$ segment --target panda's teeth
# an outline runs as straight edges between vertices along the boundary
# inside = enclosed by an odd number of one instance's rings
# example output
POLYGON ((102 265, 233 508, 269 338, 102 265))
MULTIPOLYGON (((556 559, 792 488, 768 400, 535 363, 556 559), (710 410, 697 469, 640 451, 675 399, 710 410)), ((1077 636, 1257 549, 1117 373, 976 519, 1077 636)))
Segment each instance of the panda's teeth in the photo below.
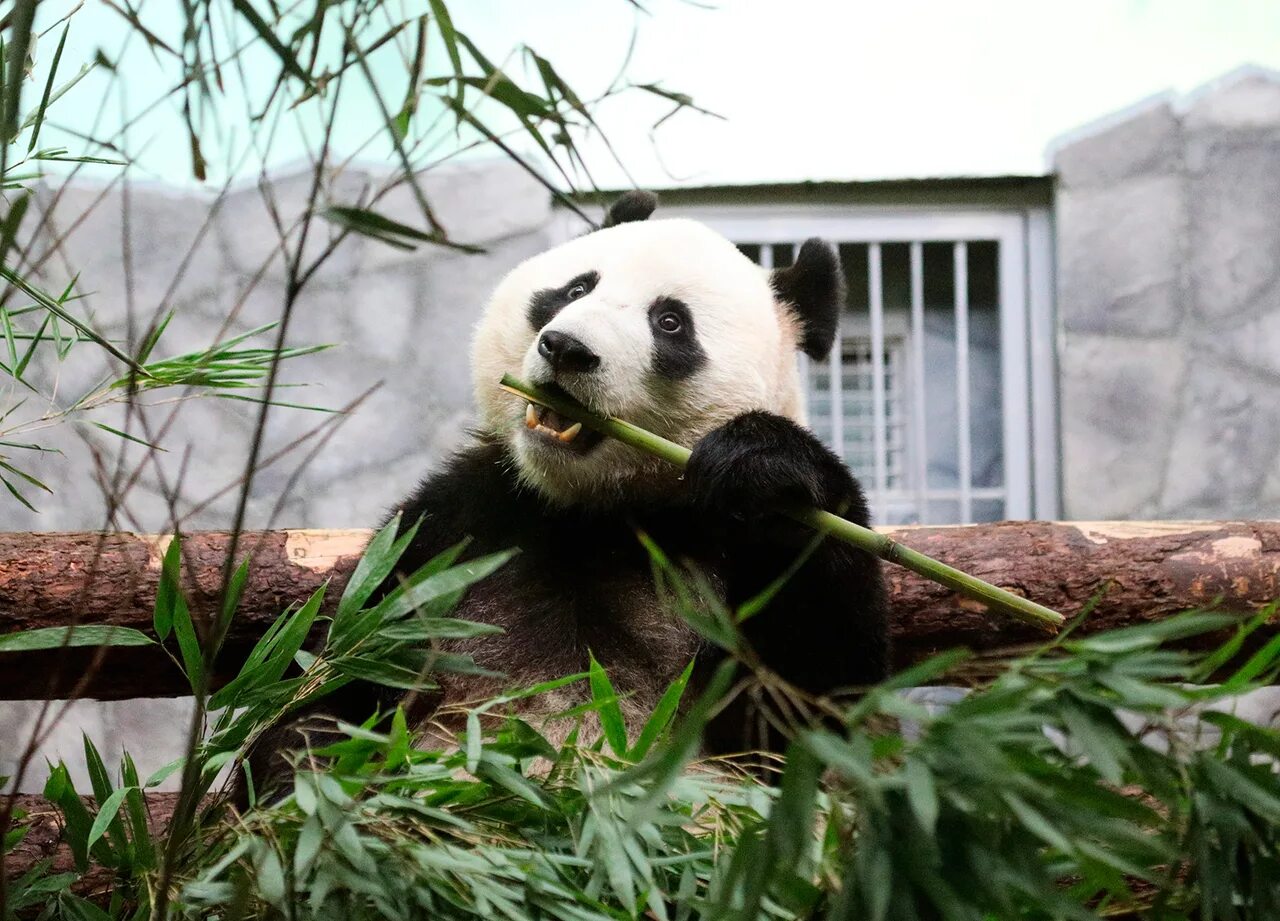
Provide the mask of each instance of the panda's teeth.
POLYGON ((578 435, 582 428, 582 424, 580 422, 572 425, 561 432, 557 436, 561 442, 567 443, 572 441, 578 435))
POLYGON ((525 421, 527 428, 534 429, 538 427, 539 423, 539 418, 537 410, 533 403, 528 403, 526 408, 525 421))

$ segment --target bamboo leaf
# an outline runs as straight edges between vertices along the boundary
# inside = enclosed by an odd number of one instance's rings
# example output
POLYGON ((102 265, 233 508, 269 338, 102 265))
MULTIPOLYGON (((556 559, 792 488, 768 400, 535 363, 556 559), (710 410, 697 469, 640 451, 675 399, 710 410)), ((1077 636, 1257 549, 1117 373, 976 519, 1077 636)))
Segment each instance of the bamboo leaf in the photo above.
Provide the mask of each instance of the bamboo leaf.
POLYGON ((167 639, 172 629, 176 605, 182 594, 181 577, 181 534, 175 534, 171 539, 162 559, 161 571, 156 598, 153 608, 153 628, 161 641, 167 639))
POLYGON ((184 670, 193 690, 203 686, 204 678, 204 668, 203 655, 200 644, 185 597, 180 593, 175 596, 172 614, 173 632, 177 640, 184 670))
POLYGON ((354 615, 364 607, 372 595, 389 577, 404 551, 416 535, 421 522, 416 522, 405 530, 404 534, 398 539, 402 514, 398 513, 378 532, 365 548, 358 563, 341 596, 335 616, 335 622, 340 622, 354 615))
POLYGON ((482 253, 484 248, 453 242, 441 230, 422 231, 386 217, 369 209, 346 206, 331 206, 323 211, 322 215, 331 221, 354 232, 408 251, 414 250, 417 242, 429 243, 471 253, 482 253))
POLYGON ((46 492, 51 494, 52 490, 45 484, 34 476, 23 471, 15 467, 6 461, 0 460, 0 468, 7 471, 33 486, 46 492))
POLYGON ((938 794, 933 776, 928 766, 918 759, 909 759, 904 766, 903 773, 908 801, 922 829, 931 836, 935 831, 939 812, 938 794))
POLYGON ((695 662, 691 660, 679 677, 669 685, 643 727, 637 738, 636 743, 628 754, 628 758, 634 761, 642 760, 667 730, 676 716, 679 705, 694 669, 695 662))
POLYGON ((40 628, 0 635, 0 652, 26 652, 67 647, 126 646, 138 646, 155 645, 155 640, 136 629, 113 625, 78 625, 74 626, 40 628))
POLYGON ((589 679, 593 700, 598 706, 597 712, 605 738, 614 754, 620 757, 625 757, 627 753, 627 734, 624 720, 616 693, 604 669, 591 653, 589 653, 589 679))
POLYGON ((89 867, 89 853, 88 838, 93 822, 74 786, 65 765, 60 763, 52 768, 43 791, 45 797, 57 806, 63 818, 64 839, 70 849, 78 871, 83 872, 89 867))
MULTIPOLYGON (((35 150, 50 100, 58 68, 71 24, 67 23, 62 30, 59 40, 51 65, 41 101, 33 117, 32 126, 32 132, 26 152, 30 153, 35 150)), ((0 250, 0 260, 5 254, 0 250)))
POLYGON ((424 608, 437 599, 450 596, 488 577, 518 553, 517 548, 506 551, 490 554, 468 562, 456 565, 393 591, 367 615, 375 623, 382 624, 402 617, 416 610, 424 608))
POLYGON ((131 792, 136 792, 136 788, 128 787, 121 787, 110 794, 102 803, 90 829, 87 841, 87 847, 92 848, 96 842, 105 835, 109 826, 118 821, 118 814, 120 807, 131 792))
POLYGON ((446 3, 442 0, 429 0, 429 5, 448 56, 455 77, 457 81, 457 94, 454 101, 459 107, 462 103, 462 79, 464 74, 459 47, 459 35, 454 28, 446 3))
POLYGON ((273 27, 264 20, 249 0, 231 0, 232 5, 271 50, 280 61, 284 70, 300 80, 309 87, 311 83, 310 76, 297 60, 290 50, 279 40, 273 27))
POLYGON ((126 752, 122 755, 121 780, 126 791, 126 800, 130 842, 132 846, 137 866, 141 869, 149 869, 155 866, 154 847, 149 827, 146 804, 136 767, 131 756, 126 752))
POLYGON ((16 500, 30 511, 34 513, 38 513, 38 511, 12 483, 2 475, 0 475, 0 484, 3 484, 9 492, 16 500))

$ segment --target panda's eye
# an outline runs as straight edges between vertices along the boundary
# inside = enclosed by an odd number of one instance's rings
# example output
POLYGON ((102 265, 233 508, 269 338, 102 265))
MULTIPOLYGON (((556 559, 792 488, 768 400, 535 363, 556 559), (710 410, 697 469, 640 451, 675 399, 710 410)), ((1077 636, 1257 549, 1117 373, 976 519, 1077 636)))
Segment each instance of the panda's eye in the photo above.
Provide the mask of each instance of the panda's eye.
POLYGON ((679 332, 682 327, 682 322, 680 318, 676 313, 670 312, 662 314, 658 319, 657 322, 658 327, 663 331, 667 333, 674 333, 679 332))
POLYGON ((575 300, 584 296, 587 292, 586 285, 579 283, 570 288, 567 294, 568 300, 575 300))

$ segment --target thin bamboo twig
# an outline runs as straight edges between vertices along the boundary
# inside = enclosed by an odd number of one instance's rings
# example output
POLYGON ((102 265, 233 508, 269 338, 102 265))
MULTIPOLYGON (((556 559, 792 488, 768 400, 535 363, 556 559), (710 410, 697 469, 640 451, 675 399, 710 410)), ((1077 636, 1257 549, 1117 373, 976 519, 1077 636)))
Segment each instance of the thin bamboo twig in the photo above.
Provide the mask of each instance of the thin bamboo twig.
MULTIPOLYGON (((1040 627, 1055 630, 1064 623, 1063 615, 1037 603, 960 571, 897 542, 884 535, 823 510, 810 508, 783 512, 795 520, 855 546, 882 559, 897 564, 969 598, 982 602, 992 610, 1040 627)), ((510 393, 547 407, 602 434, 649 453, 682 469, 687 465, 691 453, 689 449, 623 420, 601 415, 556 394, 549 394, 508 374, 503 376, 499 386, 510 393)))

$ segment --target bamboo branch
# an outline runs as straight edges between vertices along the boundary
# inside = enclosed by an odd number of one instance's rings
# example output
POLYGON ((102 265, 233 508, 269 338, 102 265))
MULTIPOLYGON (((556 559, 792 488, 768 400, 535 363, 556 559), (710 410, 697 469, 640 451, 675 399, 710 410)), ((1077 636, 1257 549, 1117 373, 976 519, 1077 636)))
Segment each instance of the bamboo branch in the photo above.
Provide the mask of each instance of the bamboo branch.
MULTIPOLYGON (((992 610, 1050 630, 1056 630, 1065 621, 1062 615, 1048 608, 967 574, 896 542, 888 537, 826 511, 811 508, 784 512, 791 518, 855 546, 882 559, 899 565, 985 605, 992 610)), ((600 433, 658 457, 682 469, 686 466, 691 453, 689 449, 622 420, 598 414, 570 400, 540 390, 509 375, 503 376, 499 386, 516 395, 549 408, 600 433)))

